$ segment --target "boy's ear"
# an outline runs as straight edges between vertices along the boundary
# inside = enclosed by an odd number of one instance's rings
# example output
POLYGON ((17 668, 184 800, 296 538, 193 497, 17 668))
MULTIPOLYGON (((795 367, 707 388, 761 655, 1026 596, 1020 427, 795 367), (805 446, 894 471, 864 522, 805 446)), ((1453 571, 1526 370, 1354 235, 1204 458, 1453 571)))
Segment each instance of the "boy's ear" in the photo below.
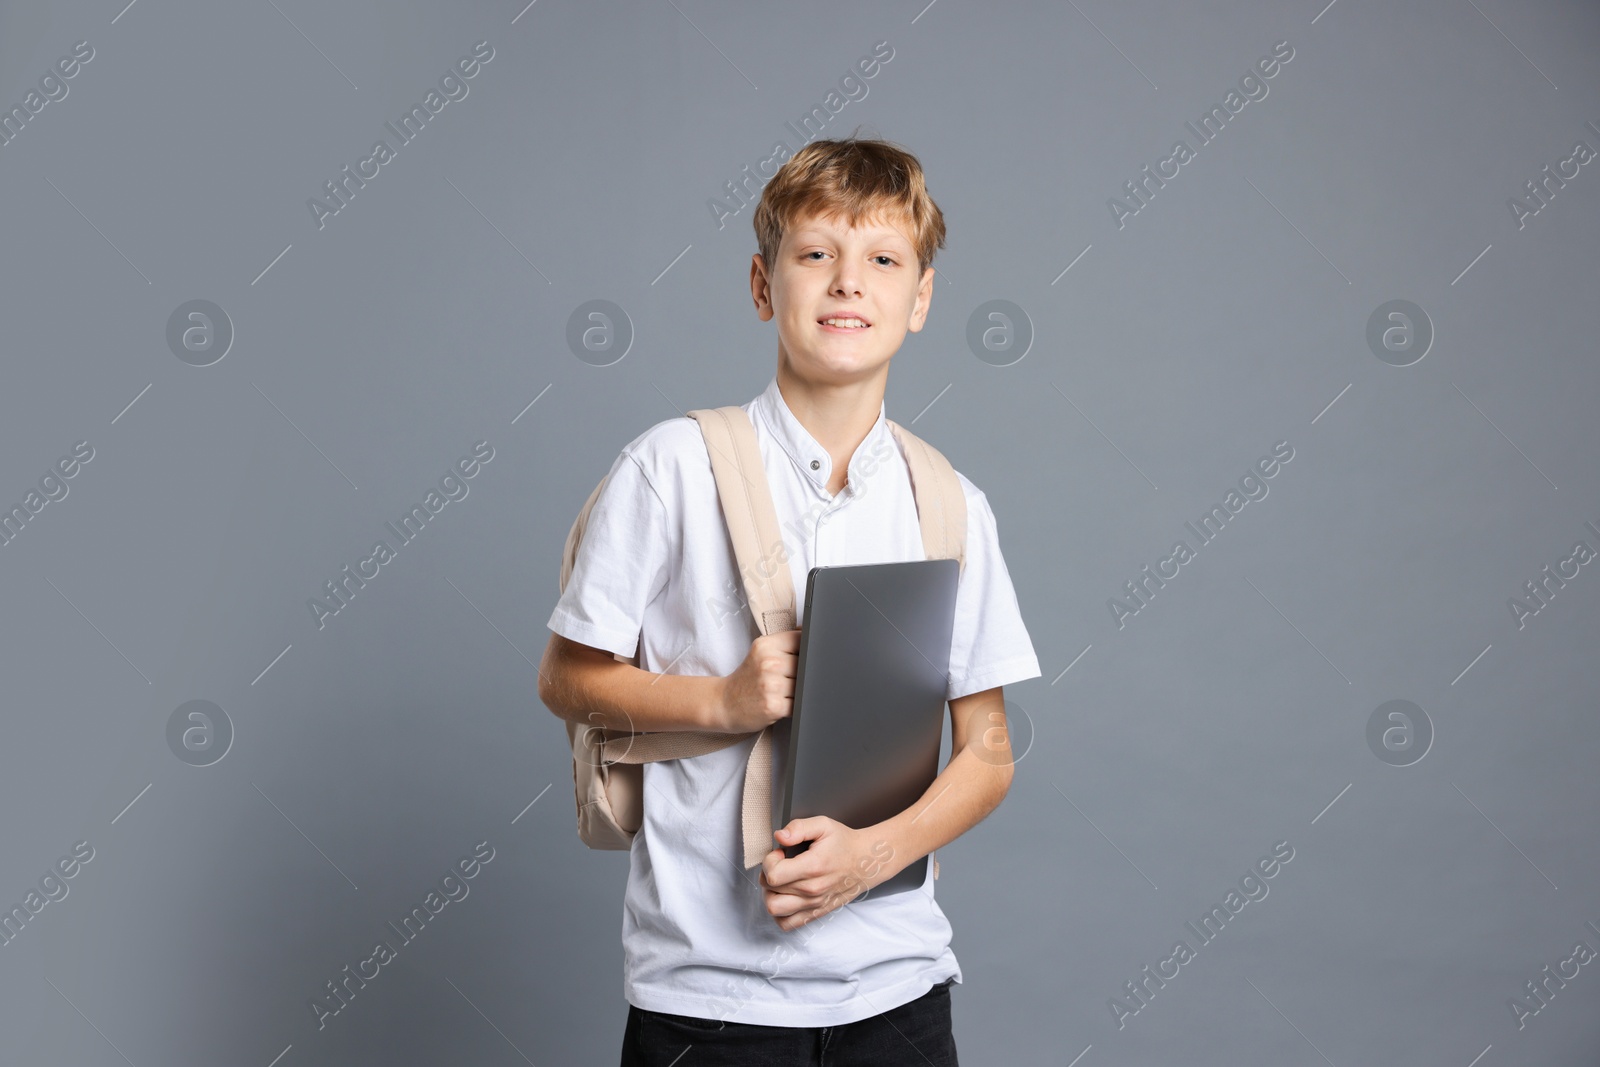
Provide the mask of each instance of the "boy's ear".
POLYGON ((908 330, 912 332, 920 332, 925 322, 929 310, 934 289, 935 269, 930 266, 924 270, 919 286, 911 318, 908 324, 908 330))
POLYGON ((751 272, 751 284, 752 298, 761 321, 768 321, 773 315, 770 290, 770 282, 765 261, 758 251, 752 255, 751 272))

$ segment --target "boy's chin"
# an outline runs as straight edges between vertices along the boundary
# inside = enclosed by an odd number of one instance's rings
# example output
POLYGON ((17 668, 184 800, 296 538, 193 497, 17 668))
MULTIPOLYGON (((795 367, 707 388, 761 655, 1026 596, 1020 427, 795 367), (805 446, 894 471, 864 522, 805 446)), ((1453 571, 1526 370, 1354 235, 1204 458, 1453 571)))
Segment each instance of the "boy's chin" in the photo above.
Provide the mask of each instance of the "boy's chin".
POLYGON ((883 369, 893 355, 883 356, 876 353, 831 351, 824 347, 818 350, 798 352, 790 347, 791 365, 796 373, 806 378, 821 381, 849 381, 869 377, 883 369))
POLYGON ((845 386, 869 380, 875 377, 883 367, 883 363, 861 364, 852 364, 848 366, 805 364, 795 364, 796 377, 813 385, 834 385, 845 386))

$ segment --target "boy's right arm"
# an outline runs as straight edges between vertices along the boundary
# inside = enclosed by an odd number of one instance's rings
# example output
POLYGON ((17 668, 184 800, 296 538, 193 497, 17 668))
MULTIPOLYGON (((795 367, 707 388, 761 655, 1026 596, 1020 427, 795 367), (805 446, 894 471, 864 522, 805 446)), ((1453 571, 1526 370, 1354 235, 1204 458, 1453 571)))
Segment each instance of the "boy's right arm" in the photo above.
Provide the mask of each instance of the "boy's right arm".
POLYGON ((538 698, 560 719, 629 732, 677 730, 737 733, 755 732, 791 713, 800 631, 795 629, 755 638, 743 663, 729 676, 657 675, 616 659, 611 652, 585 645, 552 632, 539 671, 538 698))

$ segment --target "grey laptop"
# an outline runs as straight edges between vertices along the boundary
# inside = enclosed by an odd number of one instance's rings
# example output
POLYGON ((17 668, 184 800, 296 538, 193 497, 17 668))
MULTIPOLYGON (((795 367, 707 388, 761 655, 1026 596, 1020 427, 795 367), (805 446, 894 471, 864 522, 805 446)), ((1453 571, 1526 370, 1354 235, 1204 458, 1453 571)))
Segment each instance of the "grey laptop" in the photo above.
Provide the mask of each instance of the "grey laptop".
MULTIPOLYGON (((953 558, 871 564, 812 567, 807 580, 791 716, 774 723, 773 825, 776 830, 795 818, 824 815, 857 829, 880 822, 914 805, 936 778, 943 729, 959 565, 953 558)), ((927 877, 926 855, 869 892, 869 897, 921 887, 927 877)), ((799 855, 810 843, 784 847, 787 856, 799 855)))

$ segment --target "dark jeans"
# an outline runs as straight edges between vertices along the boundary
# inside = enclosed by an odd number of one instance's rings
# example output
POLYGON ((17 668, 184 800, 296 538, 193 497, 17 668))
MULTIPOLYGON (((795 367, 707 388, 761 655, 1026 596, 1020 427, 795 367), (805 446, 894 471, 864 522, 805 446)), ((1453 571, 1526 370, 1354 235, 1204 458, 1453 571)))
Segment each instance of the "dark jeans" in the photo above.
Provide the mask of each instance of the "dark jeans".
POLYGON ((904 1005, 852 1023, 828 1027, 790 1027, 719 1021, 644 1010, 629 1004, 620 1067, 872 1067, 958 1067, 950 1013, 950 982, 946 982, 904 1005))

